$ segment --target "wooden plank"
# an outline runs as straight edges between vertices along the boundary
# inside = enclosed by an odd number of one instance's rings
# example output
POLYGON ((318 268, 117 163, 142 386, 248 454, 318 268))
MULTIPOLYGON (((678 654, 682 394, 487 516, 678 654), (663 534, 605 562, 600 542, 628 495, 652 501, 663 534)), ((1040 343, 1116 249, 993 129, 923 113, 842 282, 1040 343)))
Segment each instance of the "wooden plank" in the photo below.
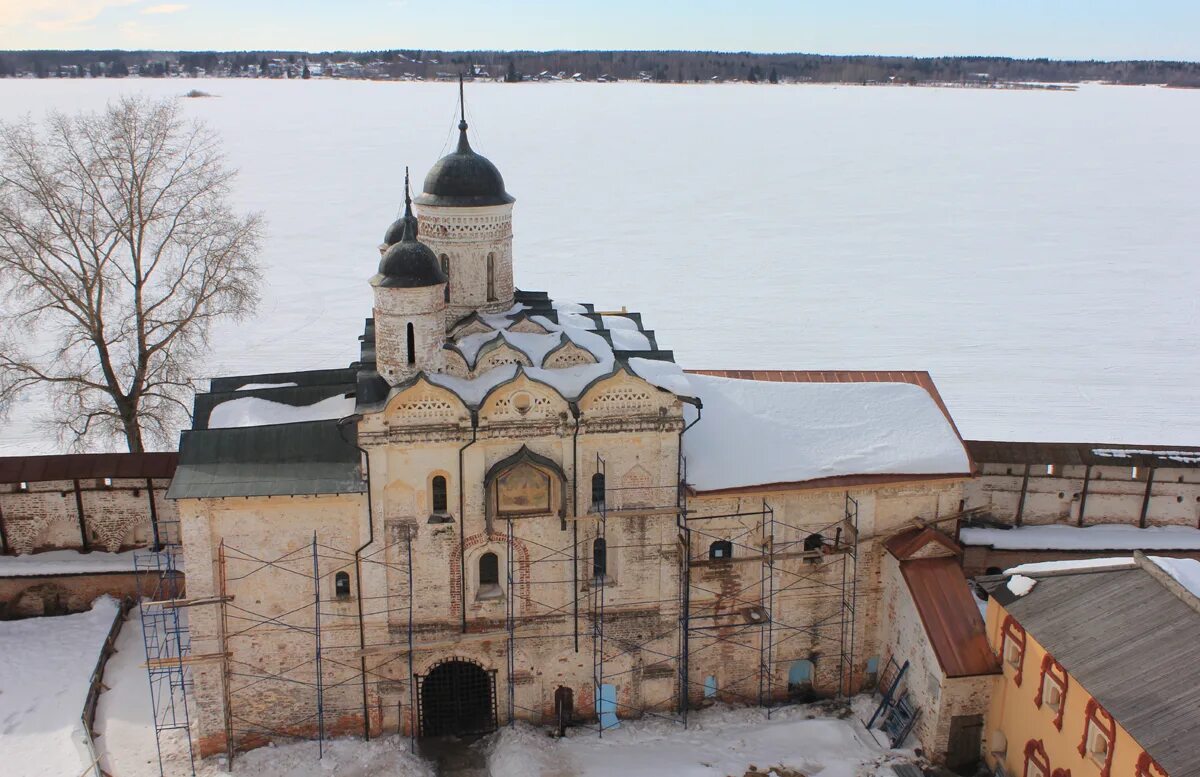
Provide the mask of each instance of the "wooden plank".
POLYGON ((144 603, 143 606, 159 606, 165 609, 172 609, 233 601, 233 596, 216 596, 193 599, 180 599, 158 600, 144 603))
POLYGON ((143 668, 156 669, 169 668, 179 666, 180 664, 187 665, 215 660, 220 660, 231 656, 231 653, 219 653, 188 655, 181 657, 173 657, 150 659, 141 665, 143 668))

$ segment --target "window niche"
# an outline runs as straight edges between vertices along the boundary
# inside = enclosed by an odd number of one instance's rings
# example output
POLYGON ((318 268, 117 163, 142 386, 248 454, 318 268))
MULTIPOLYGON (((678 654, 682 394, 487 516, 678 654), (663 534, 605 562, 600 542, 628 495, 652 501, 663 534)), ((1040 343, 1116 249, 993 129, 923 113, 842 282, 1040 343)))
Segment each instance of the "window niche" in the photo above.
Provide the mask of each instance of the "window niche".
POLYGON ((346 600, 351 598, 351 593, 350 578, 348 573, 344 571, 340 571, 335 574, 335 595, 338 600, 346 600))
POLYGON ((428 523, 447 523, 452 521, 448 508, 448 483, 445 475, 435 475, 429 481, 431 514, 428 523))
POLYGON ((499 599, 503 598, 503 591, 499 582, 499 560, 497 554, 489 551, 482 554, 478 560, 478 581, 476 599, 481 601, 499 599))
POLYGON ((716 540, 711 543, 709 549, 709 559, 715 561, 725 561, 733 558, 733 545, 731 541, 727 540, 716 540))

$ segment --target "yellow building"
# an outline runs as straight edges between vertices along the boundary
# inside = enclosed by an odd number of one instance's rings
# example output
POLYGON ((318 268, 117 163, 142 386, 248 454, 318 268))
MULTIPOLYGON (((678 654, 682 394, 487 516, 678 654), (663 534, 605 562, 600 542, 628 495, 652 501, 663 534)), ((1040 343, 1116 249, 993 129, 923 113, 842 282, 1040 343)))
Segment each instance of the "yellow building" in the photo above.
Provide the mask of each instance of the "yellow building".
POLYGON ((995 773, 1035 777, 1191 777, 1200 772, 1200 598, 1176 581, 1191 573, 1200 581, 1200 561, 1148 558, 1139 553, 1134 559, 1028 565, 1017 574, 987 578, 983 583, 990 595, 986 617, 988 642, 1001 659, 1003 675, 997 679, 985 725, 985 758, 995 773))

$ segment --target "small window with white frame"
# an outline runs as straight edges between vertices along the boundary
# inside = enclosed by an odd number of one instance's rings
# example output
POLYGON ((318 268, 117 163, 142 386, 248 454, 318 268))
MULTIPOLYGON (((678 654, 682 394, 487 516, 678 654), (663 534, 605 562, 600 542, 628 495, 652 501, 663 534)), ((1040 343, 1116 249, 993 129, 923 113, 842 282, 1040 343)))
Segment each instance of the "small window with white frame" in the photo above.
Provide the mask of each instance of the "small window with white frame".
POLYGON ((1095 719, 1088 721, 1086 741, 1086 751, 1088 756, 1098 763, 1102 765, 1108 761, 1112 744, 1108 732, 1104 731, 1095 719))
POLYGON ((1016 667, 1021 664, 1022 649, 1021 645, 1010 635, 1005 635, 1004 659, 1010 665, 1016 667))
POLYGON ((1047 706, 1056 711, 1061 707, 1063 695, 1063 688, 1055 678, 1050 674, 1046 674, 1043 678, 1043 703, 1047 706))

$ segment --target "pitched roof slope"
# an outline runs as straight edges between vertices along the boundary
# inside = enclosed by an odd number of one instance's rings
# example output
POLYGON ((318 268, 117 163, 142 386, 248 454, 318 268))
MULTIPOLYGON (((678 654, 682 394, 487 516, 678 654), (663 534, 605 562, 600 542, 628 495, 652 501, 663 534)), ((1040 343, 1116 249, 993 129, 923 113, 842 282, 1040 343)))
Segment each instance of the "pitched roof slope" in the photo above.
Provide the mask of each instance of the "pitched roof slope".
POLYGON ((954 541, 942 533, 930 528, 907 530, 891 537, 885 543, 885 547, 898 560, 901 571, 940 666, 948 677, 965 677, 1000 673, 999 664, 987 641, 985 626, 958 560, 961 549, 954 541))
POLYGON ((1017 598, 1007 587, 1005 578, 996 577, 984 583, 989 591, 1023 628, 1060 662, 1069 674, 1092 695, 1171 777, 1200 777, 1200 748, 1195 747, 1200 720, 1200 614, 1148 572, 1139 566, 1114 569, 1065 571, 1044 575, 1032 574, 1037 582, 1029 593, 1017 598))
POLYGON ((688 379, 703 407, 684 409, 687 421, 699 420, 683 437, 688 484, 697 491, 709 493, 769 488, 826 487, 970 475, 973 465, 952 422, 929 388, 912 372, 907 379, 890 379, 886 373, 845 373, 811 373, 735 371, 690 372, 688 379), (766 375, 767 379, 759 380, 742 375, 766 375))

